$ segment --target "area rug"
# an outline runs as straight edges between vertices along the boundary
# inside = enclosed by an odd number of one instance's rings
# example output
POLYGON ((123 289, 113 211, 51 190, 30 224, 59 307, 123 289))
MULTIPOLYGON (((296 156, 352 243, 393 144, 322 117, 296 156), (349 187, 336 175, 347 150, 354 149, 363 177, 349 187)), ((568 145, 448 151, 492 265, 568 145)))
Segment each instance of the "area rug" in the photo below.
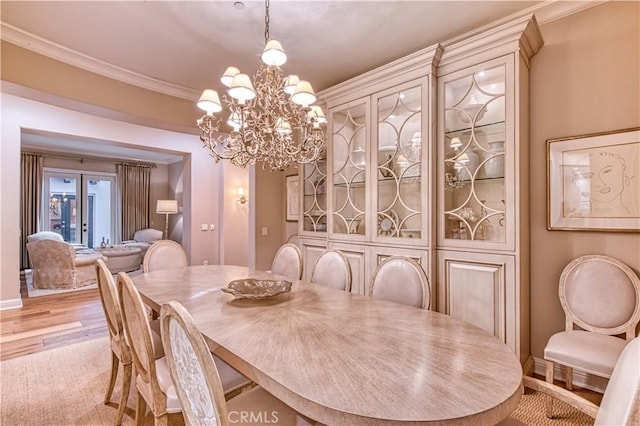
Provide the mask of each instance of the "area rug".
MULTIPOLYGON (((5 361, 0 364, 0 423, 4 426, 35 425, 44 426, 79 425, 112 425, 116 414, 121 386, 120 377, 116 384, 111 404, 103 405, 103 399, 110 373, 110 354, 108 338, 103 337, 65 347, 61 347, 5 361)), ((511 416, 517 420, 528 425, 572 426, 593 424, 594 420, 558 400, 553 407, 557 418, 552 420, 545 418, 545 397, 537 392, 527 388, 518 408, 511 416)), ((123 423, 125 425, 133 425, 135 393, 132 389, 123 423)), ((171 426, 184 424, 181 414, 170 416, 169 422, 171 426)), ((144 425, 153 425, 153 418, 148 412, 144 425)))

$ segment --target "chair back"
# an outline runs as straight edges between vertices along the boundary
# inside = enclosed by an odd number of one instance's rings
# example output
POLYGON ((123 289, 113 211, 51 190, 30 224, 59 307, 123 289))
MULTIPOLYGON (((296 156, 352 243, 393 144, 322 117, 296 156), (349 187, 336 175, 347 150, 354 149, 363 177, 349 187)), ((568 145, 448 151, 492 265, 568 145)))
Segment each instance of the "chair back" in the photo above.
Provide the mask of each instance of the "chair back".
POLYGON ((337 250, 333 249, 326 249, 316 262, 312 271, 311 278, 311 282, 337 289, 347 291, 351 291, 351 285, 352 277, 350 265, 344 254, 337 250))
POLYGON ((27 242, 30 242, 38 240, 42 240, 44 239, 49 240, 60 241, 60 242, 64 241, 64 239, 61 234, 55 232, 49 231, 41 231, 27 236, 27 242))
POLYGON ((156 241, 161 240, 163 236, 163 231, 158 230, 150 228, 139 230, 134 233, 133 239, 137 242, 152 243, 156 241))
POLYGON ((373 298, 387 300, 412 306, 429 309, 430 303, 430 286, 426 274, 421 266, 417 262, 410 258, 399 256, 391 256, 383 261, 377 268, 372 279, 370 289, 370 293, 373 298))
POLYGON ((157 270, 176 269, 182 268, 188 266, 188 261, 186 253, 183 247, 177 242, 170 240, 161 240, 153 243, 146 252, 143 259, 143 270, 145 273, 157 270))
POLYGON ((223 388, 220 377, 211 353, 191 316, 183 306, 177 302, 173 301, 161 307, 161 330, 162 340, 169 367, 171 377, 181 404, 186 425, 227 425, 228 413, 223 388))
POLYGON ((295 244, 287 243, 280 247, 275 256, 272 263, 271 272, 275 274, 282 275, 293 281, 300 280, 303 272, 303 267, 302 256, 300 250, 295 244))
POLYGON ((100 259, 96 261, 96 274, 101 303, 104 311, 112 345, 118 345, 119 353, 126 359, 120 359, 123 363, 131 359, 128 345, 124 334, 123 323, 117 291, 116 284, 110 271, 103 260, 100 259))
POLYGON ((636 337, 628 343, 619 358, 606 388, 595 419, 595 425, 640 425, 640 337, 636 337))
POLYGON ((625 333, 626 339, 630 340, 635 337, 635 329, 640 319, 640 280, 631 268, 618 260, 607 256, 599 255, 587 255, 575 259, 566 266, 561 275, 559 285, 559 297, 566 316, 566 330, 573 330, 574 324, 587 331, 601 334, 614 335, 625 333))
POLYGON ((48 239, 38 239, 30 242, 26 245, 30 260, 32 265, 33 283, 34 287, 38 288, 61 287, 73 287, 75 284, 75 274, 74 263, 75 251, 71 245, 63 241, 59 241, 48 239))
POLYGON ((158 382, 155 361, 155 353, 153 343, 152 334, 144 304, 138 292, 130 278, 125 272, 119 272, 118 277, 118 296, 125 331, 138 377, 150 386, 153 396, 153 406, 159 410, 152 410, 162 412, 166 406, 166 396, 162 391, 158 382))

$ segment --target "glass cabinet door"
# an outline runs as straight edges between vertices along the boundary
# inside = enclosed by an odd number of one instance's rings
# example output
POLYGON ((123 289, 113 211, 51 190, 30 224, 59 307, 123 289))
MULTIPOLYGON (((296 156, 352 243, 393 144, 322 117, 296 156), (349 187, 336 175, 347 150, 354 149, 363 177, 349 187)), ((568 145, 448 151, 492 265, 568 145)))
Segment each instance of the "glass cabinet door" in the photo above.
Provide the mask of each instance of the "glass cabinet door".
POLYGON ((422 238, 422 167, 423 150, 422 137, 422 84, 414 83, 400 89, 374 97, 377 131, 375 148, 377 152, 377 161, 371 162, 377 165, 374 181, 377 185, 374 203, 376 210, 376 229, 374 233, 378 239, 386 237, 422 238))
POLYGON ((486 241, 498 243, 505 243, 506 210, 505 163, 505 150, 507 146, 505 95, 506 65, 500 64, 444 82, 444 107, 444 147, 440 147, 444 153, 444 165, 441 169, 441 181, 444 186, 444 239, 486 241))
POLYGON ((303 231, 316 232, 326 232, 327 228, 327 167, 326 158, 321 158, 314 162, 302 165, 303 189, 303 231))
POLYGON ((331 160, 332 204, 330 225, 332 234, 342 234, 354 236, 366 234, 366 208, 367 202, 366 179, 366 165, 368 132, 367 128, 369 105, 368 98, 333 109, 330 113, 331 143, 331 160))

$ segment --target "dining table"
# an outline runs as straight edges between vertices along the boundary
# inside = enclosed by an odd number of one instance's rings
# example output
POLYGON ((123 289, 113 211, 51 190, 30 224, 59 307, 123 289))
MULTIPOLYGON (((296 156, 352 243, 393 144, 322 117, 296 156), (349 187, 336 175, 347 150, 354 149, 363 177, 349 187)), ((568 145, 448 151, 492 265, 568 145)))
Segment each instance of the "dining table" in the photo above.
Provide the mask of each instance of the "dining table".
POLYGON ((289 292, 262 299, 240 299, 220 290, 234 280, 252 278, 263 280, 284 280, 282 276, 241 266, 221 265, 198 265, 178 269, 154 271, 131 277, 144 302, 158 312, 166 302, 176 300, 188 310, 212 352, 257 384, 300 413, 322 424, 333 425, 372 425, 495 424, 506 418, 517 406, 523 392, 522 380, 523 372, 517 357, 502 341, 477 326, 441 313, 342 291, 305 281, 293 281, 289 292))

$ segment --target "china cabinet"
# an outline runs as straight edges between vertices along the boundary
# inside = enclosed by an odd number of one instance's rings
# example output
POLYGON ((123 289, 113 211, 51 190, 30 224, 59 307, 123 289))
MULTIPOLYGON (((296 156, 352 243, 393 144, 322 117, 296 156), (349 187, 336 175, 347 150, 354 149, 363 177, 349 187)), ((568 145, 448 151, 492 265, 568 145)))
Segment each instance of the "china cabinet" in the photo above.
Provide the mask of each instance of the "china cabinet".
MULTIPOLYGON (((427 273, 432 291, 431 308, 479 325, 505 341, 524 362, 528 354, 528 243, 528 61, 543 44, 535 18, 530 15, 478 30, 420 51, 319 93, 328 113, 326 160, 299 168, 304 190, 300 231, 302 243, 317 244, 321 241, 346 253, 354 273, 352 292, 368 295, 371 276, 380 262, 390 255, 405 255, 418 261, 427 273)), ((305 255, 305 266, 312 268, 311 258, 305 255)))
POLYGON ((529 60, 543 44, 535 18, 524 17, 446 46, 438 67, 437 148, 437 276, 438 310, 473 323, 501 338, 525 363, 529 354, 529 283, 528 160, 529 152, 528 101, 528 74, 529 60))

